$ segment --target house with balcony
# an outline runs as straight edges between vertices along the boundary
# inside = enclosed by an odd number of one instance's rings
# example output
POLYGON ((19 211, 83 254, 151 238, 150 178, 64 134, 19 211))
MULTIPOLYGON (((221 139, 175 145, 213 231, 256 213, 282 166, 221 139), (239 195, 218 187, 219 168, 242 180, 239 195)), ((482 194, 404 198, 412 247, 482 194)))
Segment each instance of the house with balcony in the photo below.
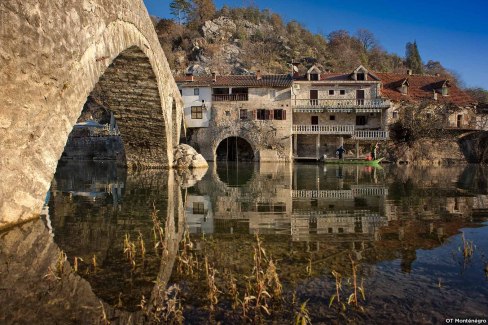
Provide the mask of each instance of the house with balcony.
POLYGON ((201 153, 207 161, 291 161, 291 142, 292 114, 290 105, 292 77, 286 74, 276 75, 263 75, 259 71, 254 75, 237 75, 187 76, 176 79, 184 101, 185 123, 187 131, 187 141, 201 153))
POLYGON ((293 156, 295 160, 302 159, 320 160, 324 157, 333 158, 338 147, 344 145, 348 154, 354 157, 362 157, 369 153, 371 145, 380 141, 388 140, 389 136, 386 114, 391 102, 381 94, 381 81, 379 77, 362 66, 349 73, 323 73, 317 66, 313 66, 303 75, 295 74, 292 88, 291 105, 293 112, 293 124, 292 128, 293 144, 293 156))

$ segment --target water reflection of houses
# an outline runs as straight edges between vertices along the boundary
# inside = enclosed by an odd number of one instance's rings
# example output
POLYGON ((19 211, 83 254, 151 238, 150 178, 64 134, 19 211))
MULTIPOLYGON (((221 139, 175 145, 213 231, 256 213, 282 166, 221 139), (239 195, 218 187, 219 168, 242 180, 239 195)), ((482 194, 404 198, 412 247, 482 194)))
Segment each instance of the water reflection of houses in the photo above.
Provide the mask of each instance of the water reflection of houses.
POLYGON ((205 195, 188 195, 186 201, 185 211, 186 223, 191 234, 192 233, 205 233, 205 234, 214 232, 214 220, 213 216, 212 205, 210 201, 210 197, 205 195))
POLYGON ((340 166, 328 167, 323 167, 312 165, 295 171, 292 195, 294 203, 293 205, 291 234, 295 240, 309 240, 318 235, 335 235, 336 240, 351 241, 373 239, 379 228, 387 223, 385 201, 388 194, 388 188, 379 179, 379 171, 368 167, 354 166, 344 168, 340 166))
POLYGON ((234 232, 269 234, 287 234, 297 241, 306 241, 313 240, 314 236, 321 235, 340 237, 345 241, 348 234, 354 234, 354 238, 374 238, 376 229, 386 223, 385 208, 385 200, 388 193, 387 187, 380 183, 374 169, 359 167, 347 168, 329 167, 329 171, 321 165, 302 165, 298 168, 284 164, 261 164, 245 166, 254 169, 252 176, 248 178, 237 175, 228 175, 229 170, 235 174, 234 166, 229 169, 225 166, 214 166, 213 170, 196 187, 196 191, 188 195, 186 203, 187 220, 190 229, 193 233, 234 232), (235 177, 234 182, 229 179, 235 177))

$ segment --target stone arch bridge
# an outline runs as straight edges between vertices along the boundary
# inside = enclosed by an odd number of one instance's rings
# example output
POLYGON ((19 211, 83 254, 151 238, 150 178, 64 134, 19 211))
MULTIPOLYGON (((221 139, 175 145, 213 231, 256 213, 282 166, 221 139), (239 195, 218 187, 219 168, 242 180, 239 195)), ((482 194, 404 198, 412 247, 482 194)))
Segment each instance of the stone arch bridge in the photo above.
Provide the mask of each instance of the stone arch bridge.
POLYGON ((52 0, 48 1, 28 0, 1 0, 0 5, 0 173, 0 228, 36 217, 40 211, 47 191, 68 137, 89 95, 96 97, 115 114, 124 144, 129 167, 144 168, 168 168, 173 160, 172 147, 178 142, 182 116, 182 101, 147 11, 142 0, 52 0))

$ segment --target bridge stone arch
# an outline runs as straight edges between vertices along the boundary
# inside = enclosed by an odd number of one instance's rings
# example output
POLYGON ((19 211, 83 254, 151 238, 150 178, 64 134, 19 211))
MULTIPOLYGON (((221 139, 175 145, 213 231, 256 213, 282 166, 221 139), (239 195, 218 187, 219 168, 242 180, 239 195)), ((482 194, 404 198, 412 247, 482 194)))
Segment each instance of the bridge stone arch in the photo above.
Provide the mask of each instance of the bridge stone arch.
POLYGON ((182 114, 182 101, 168 64, 143 1, 133 0, 106 1, 102 0, 72 0, 34 1, 7 0, 0 3, 0 44, 0 166, 3 179, 0 183, 0 228, 36 217, 41 209, 44 198, 69 135, 80 114, 87 97, 91 94, 101 99, 115 114, 123 139, 129 166, 139 168, 169 168, 172 161, 172 148, 179 135, 179 127, 173 132, 182 114))

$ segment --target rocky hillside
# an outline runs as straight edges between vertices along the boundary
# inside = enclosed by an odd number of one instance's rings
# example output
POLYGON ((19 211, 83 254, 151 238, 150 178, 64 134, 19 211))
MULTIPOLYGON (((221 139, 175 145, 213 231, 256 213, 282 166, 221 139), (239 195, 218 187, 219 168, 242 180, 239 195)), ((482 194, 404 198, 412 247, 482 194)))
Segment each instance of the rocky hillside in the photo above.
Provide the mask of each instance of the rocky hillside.
MULTIPOLYGON (((317 63, 323 70, 338 71, 349 71, 361 64, 373 70, 383 72, 403 72, 407 67, 407 60, 397 55, 386 52, 372 33, 363 29, 352 35, 343 30, 334 31, 328 35, 314 34, 295 21, 285 23, 279 15, 266 10, 261 11, 255 7, 243 8, 230 8, 224 7, 209 19, 197 24, 181 24, 169 19, 153 19, 158 36, 167 56, 172 69, 175 74, 193 73, 199 75, 215 72, 221 74, 246 74, 259 70, 265 73, 287 73, 291 71, 289 63, 293 60, 303 63, 303 68, 317 63)), ((429 61, 424 67, 424 72, 433 74, 438 73, 453 76, 438 62, 429 61)))

